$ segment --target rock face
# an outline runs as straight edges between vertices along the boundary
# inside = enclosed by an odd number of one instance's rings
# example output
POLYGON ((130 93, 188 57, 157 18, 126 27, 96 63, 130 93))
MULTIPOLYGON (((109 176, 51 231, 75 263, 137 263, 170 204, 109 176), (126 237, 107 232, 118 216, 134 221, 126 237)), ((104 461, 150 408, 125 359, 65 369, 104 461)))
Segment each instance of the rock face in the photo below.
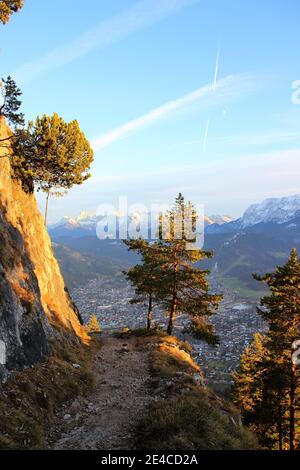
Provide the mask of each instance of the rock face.
MULTIPOLYGON (((50 239, 47 232, 34 195, 26 194, 22 189, 20 183, 11 178, 10 158, 2 157, 8 151, 0 147, 0 382, 4 380, 11 370, 20 370, 44 359, 49 352, 49 338, 60 336, 79 338, 82 342, 88 342, 88 338, 80 322, 77 311, 68 294, 57 262, 52 251, 50 239)), ((10 135, 10 130, 2 118, 0 122, 0 140, 10 135)))

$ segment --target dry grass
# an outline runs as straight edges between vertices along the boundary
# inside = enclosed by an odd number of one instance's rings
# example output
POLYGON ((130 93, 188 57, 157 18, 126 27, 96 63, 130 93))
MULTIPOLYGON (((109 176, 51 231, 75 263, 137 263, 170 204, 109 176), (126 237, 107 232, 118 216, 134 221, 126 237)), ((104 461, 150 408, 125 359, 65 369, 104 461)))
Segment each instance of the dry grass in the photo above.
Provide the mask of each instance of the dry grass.
POLYGON ((190 355, 184 350, 172 344, 162 343, 153 351, 152 356, 152 369, 154 373, 159 375, 163 377, 173 377, 179 374, 178 372, 187 372, 195 373, 200 372, 200 368, 194 361, 190 355))
POLYGON ((200 372, 200 368, 192 358, 192 348, 190 344, 182 341, 174 336, 170 336, 165 332, 159 329, 147 329, 141 328, 139 329, 130 331, 125 335, 134 336, 138 338, 142 341, 141 344, 152 344, 153 346, 151 354, 151 371, 153 375, 157 375, 162 377, 169 378, 177 375, 179 371, 194 373, 200 372))
POLYGON ((60 343, 52 343, 53 355, 43 364, 39 364, 28 370, 13 374, 0 393, 0 449, 39 449, 44 448, 44 438, 45 432, 51 421, 58 406, 79 395, 84 395, 93 385, 93 379, 92 368, 95 349, 100 346, 94 342, 90 348, 78 344, 60 343), (72 364, 79 364, 81 368, 74 368, 72 364))
POLYGON ((191 356, 192 348, 188 343, 181 341, 174 336, 163 335, 163 336, 156 337, 157 344, 153 349, 151 356, 151 364, 152 374, 167 378, 175 377, 180 372, 189 373, 192 375, 196 373, 200 373, 200 368, 191 356))
POLYGON ((195 374, 201 374, 201 370, 190 355, 191 348, 174 337, 161 336, 153 337, 149 339, 153 346, 153 350, 151 354, 151 369, 154 376, 160 379, 159 389, 164 386, 164 397, 149 408, 148 412, 140 422, 136 430, 137 442, 137 448, 145 450, 210 450, 257 449, 258 445, 253 435, 247 430, 241 427, 239 414, 233 405, 217 397, 213 392, 199 384, 195 379, 195 374))
POLYGON ((257 449, 257 444, 253 435, 245 429, 240 427, 232 421, 229 414, 221 411, 220 408, 212 406, 208 396, 199 390, 189 391, 180 396, 169 399, 163 400, 152 406, 148 413, 141 422, 137 430, 138 440, 137 446, 139 449, 156 450, 235 450, 257 449))

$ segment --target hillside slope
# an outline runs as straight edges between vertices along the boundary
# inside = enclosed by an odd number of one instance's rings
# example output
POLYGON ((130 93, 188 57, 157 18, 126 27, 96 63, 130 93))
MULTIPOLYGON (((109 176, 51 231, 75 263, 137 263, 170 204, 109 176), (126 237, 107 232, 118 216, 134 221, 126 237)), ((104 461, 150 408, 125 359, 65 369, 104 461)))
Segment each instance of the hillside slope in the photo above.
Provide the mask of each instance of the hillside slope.
POLYGON ((298 216, 285 223, 279 224, 270 222, 257 224, 242 230, 234 231, 231 233, 207 233, 205 239, 205 249, 214 252, 215 256, 210 260, 202 263, 213 272, 214 277, 227 281, 231 281, 242 290, 244 288, 254 292, 262 289, 261 284, 254 280, 252 274, 255 273, 263 274, 267 272, 272 272, 277 266, 286 262, 293 247, 299 250, 300 244, 299 230, 300 226, 300 217, 298 216))
POLYGON ((218 398, 204 386, 201 370, 191 357, 189 345, 163 333, 140 331, 115 335, 108 334, 100 339, 101 344, 93 370, 95 382, 95 386, 86 396, 77 398, 64 405, 57 414, 48 434, 48 447, 57 450, 87 449, 92 450, 128 450, 136 449, 179 450, 256 449, 257 445, 254 436, 241 426, 238 413, 233 406, 218 398))
MULTIPOLYGON (((8 149, 0 148, 0 327, 1 354, 0 375, 0 381, 4 380, 10 370, 21 369, 43 359, 49 350, 48 341, 50 337, 66 332, 79 337, 87 343, 88 338, 79 320, 77 312, 65 288, 64 282, 57 262, 53 254, 50 239, 48 235, 34 195, 25 194, 19 183, 11 178, 10 158, 4 157, 8 149)), ((0 124, 0 138, 4 139, 10 135, 10 130, 2 118, 0 124)))
POLYGON ((73 249, 66 245, 60 244, 53 242, 52 245, 56 258, 59 263, 65 282, 70 289, 85 285, 90 280, 105 276, 109 278, 114 278, 117 274, 121 273, 124 267, 116 261, 104 256, 94 256, 82 253, 73 249))

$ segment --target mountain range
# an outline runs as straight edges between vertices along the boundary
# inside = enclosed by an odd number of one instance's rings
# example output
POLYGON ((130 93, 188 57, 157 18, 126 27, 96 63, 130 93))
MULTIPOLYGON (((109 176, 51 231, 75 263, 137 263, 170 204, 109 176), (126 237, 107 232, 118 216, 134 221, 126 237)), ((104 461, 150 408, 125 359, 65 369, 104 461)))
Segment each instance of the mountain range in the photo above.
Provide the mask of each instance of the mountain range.
POLYGON ((274 270, 277 265, 284 264, 292 248, 300 249, 300 194, 290 197, 266 199, 259 204, 251 205, 241 218, 223 225, 213 224, 206 228, 205 245, 206 249, 214 251, 215 255, 208 265, 215 277, 220 279, 228 288, 234 288, 246 295, 255 296, 257 291, 261 291, 261 285, 251 276, 254 272, 262 274, 274 270))
MULTIPOLYGON (((217 216, 205 217, 205 243, 204 248, 215 252, 212 259, 203 264, 212 271, 212 275, 227 287, 235 289, 244 295, 254 297, 260 294, 261 288, 260 284, 253 280, 252 273, 256 272, 261 273, 270 272, 279 264, 283 264, 287 258, 290 251, 293 247, 300 248, 300 195, 288 197, 267 199, 258 204, 253 204, 247 209, 241 218, 234 220, 228 216, 217 216)), ((87 213, 81 213, 78 217, 74 218, 65 217, 58 223, 49 228, 50 235, 56 244, 55 251, 58 253, 63 272, 67 272, 67 277, 72 279, 73 287, 78 280, 71 272, 79 272, 78 265, 79 260, 87 262, 87 258, 91 258, 89 264, 94 273, 98 272, 109 275, 118 272, 137 261, 137 257, 128 251, 121 241, 115 240, 99 240, 96 236, 96 225, 103 218, 87 213), (72 263, 76 260, 76 266, 72 263)))
POLYGON ((269 223, 282 224, 291 220, 299 214, 300 216, 300 194, 288 197, 276 198, 269 198, 264 200, 260 203, 250 205, 244 213, 242 217, 235 220, 229 220, 228 223, 220 224, 218 222, 211 224, 207 227, 207 233, 221 233, 230 232, 264 223, 269 223))
MULTIPOLYGON (((264 200, 260 203, 250 205, 244 213, 242 217, 237 219, 227 215, 213 215, 204 217, 205 225, 207 233, 220 232, 218 233, 233 231, 240 229, 247 228, 262 223, 271 223, 282 224, 296 217, 299 212, 300 216, 300 194, 292 196, 279 198, 269 198, 264 200)), ((49 226, 50 233, 61 236, 62 231, 69 235, 77 236, 86 232, 95 232, 97 224, 102 221, 104 217, 90 212, 82 212, 76 217, 65 216, 58 222, 49 226)))
MULTIPOLYGON (((97 225, 102 223, 104 219, 104 215, 97 215, 93 213, 87 212, 81 212, 77 217, 73 217, 65 216, 55 224, 49 225, 49 231, 52 235, 56 237, 67 236, 78 237, 87 236, 91 235, 96 234, 97 225)), ((210 216, 204 216, 204 226, 207 227, 213 225, 223 225, 234 221, 233 217, 226 215, 212 215, 210 216)), ((147 213, 145 216, 147 217, 147 213)))

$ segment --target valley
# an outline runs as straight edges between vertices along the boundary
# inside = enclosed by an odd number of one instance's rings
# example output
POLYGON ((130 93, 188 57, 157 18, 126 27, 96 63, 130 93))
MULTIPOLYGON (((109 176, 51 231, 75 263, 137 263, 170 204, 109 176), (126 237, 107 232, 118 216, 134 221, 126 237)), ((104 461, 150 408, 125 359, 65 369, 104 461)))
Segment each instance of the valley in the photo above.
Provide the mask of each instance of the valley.
MULTIPOLYGON (((184 315, 179 315, 175 325, 176 333, 180 338, 188 340, 193 345, 194 356, 204 369, 207 380, 219 390, 226 390, 231 382, 231 372, 238 367, 240 355, 252 340, 254 333, 263 331, 265 326, 256 311, 260 299, 267 292, 264 286, 253 279, 252 274, 270 272, 279 264, 285 262, 293 245, 299 248, 300 211, 300 197, 267 200, 258 205, 250 206, 242 218, 235 221, 221 216, 206 217, 205 242, 204 249, 214 252, 214 257, 201 263, 201 267, 208 268, 211 272, 210 279, 212 290, 224 294, 224 299, 217 314, 212 318, 212 322, 220 339, 220 344, 213 348, 204 342, 196 340, 186 332, 188 318, 184 315)), ((67 284, 85 322, 89 320, 90 314, 96 314, 103 329, 108 330, 127 328, 134 329, 146 327, 146 307, 140 304, 129 304, 135 293, 132 288, 126 281, 122 272, 138 262, 138 257, 127 249, 120 240, 99 240, 94 236, 98 219, 90 214, 82 214, 76 219, 65 218, 61 223, 50 229, 56 255, 59 261, 67 284)), ((165 327, 166 321, 164 312, 154 308, 154 322, 161 327, 165 327)))
MULTIPOLYGON (((208 382, 215 385, 218 390, 226 389, 231 382, 230 373, 238 366, 240 355, 251 341, 254 333, 263 330, 264 326, 256 311, 257 301, 241 297, 238 293, 224 287, 212 280, 213 288, 224 291, 224 299, 217 314, 212 319, 221 343, 215 347, 211 347, 204 342, 197 340, 185 332, 189 319, 184 315, 179 315, 176 320, 175 331, 178 337, 192 344, 194 356, 205 372, 208 382)), ((88 322, 90 315, 95 313, 103 330, 111 331, 126 328, 133 330, 146 327, 146 307, 138 304, 131 305, 130 301, 134 295, 133 289, 120 274, 113 278, 101 277, 89 281, 85 284, 71 290, 72 297, 79 309, 84 321, 88 322)), ((166 326, 166 319, 163 312, 158 309, 154 309, 154 323, 163 328, 166 326)))

